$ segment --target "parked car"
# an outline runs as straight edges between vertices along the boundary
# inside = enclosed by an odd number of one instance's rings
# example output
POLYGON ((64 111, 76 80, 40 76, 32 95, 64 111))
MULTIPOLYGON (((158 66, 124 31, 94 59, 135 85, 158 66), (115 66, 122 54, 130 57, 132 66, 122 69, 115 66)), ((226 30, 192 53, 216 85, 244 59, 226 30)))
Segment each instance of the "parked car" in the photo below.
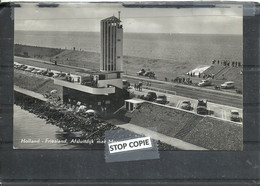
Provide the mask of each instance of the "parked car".
POLYGON ((163 95, 159 95, 155 101, 157 103, 163 104, 167 104, 168 103, 167 98, 167 96, 163 95))
POLYGON ((182 101, 181 106, 180 105, 181 109, 188 110, 192 110, 193 109, 191 105, 191 102, 187 100, 183 100, 185 101, 182 101))
POLYGON ((67 74, 63 72, 62 71, 59 75, 59 77, 66 77, 67 74))
POLYGON ((46 70, 39 69, 41 70, 37 70, 36 74, 42 75, 42 73, 46 70))
POLYGON ((143 76, 144 75, 146 71, 143 69, 142 69, 136 73, 138 74, 136 75, 143 76))
POLYGON ((208 114, 207 105, 207 100, 205 99, 199 99, 198 101, 197 110, 197 114, 201 114, 206 115, 208 114))
POLYGON ((231 110, 230 113, 230 117, 231 121, 240 121, 239 112, 236 110, 231 110))
POLYGON ((205 80, 203 80, 197 84, 199 85, 197 86, 203 87, 204 86, 208 86, 212 85, 212 80, 213 79, 209 78, 205 80))
POLYGON ((23 66, 19 69, 24 70, 28 68, 29 67, 25 65, 21 65, 23 66))
POLYGON ((51 77, 55 74, 52 72, 48 72, 46 75, 46 76, 51 77))
POLYGON ((24 71, 29 72, 33 71, 35 68, 31 67, 26 68, 24 71))
POLYGON ((227 82, 226 82, 222 84, 221 83, 221 88, 225 89, 234 88, 234 82, 233 81, 229 81, 227 82))
POLYGON ((157 99, 157 96, 155 92, 148 92, 146 96, 145 95, 143 99, 147 100, 148 101, 153 101, 157 99))
POLYGON ((31 71, 31 72, 36 74, 39 69, 35 69, 31 71))
POLYGON ((155 73, 151 71, 148 71, 144 73, 144 76, 152 78, 155 78, 155 73))
POLYGON ((18 64, 16 68, 19 69, 20 69, 26 65, 19 64, 19 66, 18 64))
POLYGON ((56 73, 51 77, 55 78, 59 77, 60 74, 56 73))

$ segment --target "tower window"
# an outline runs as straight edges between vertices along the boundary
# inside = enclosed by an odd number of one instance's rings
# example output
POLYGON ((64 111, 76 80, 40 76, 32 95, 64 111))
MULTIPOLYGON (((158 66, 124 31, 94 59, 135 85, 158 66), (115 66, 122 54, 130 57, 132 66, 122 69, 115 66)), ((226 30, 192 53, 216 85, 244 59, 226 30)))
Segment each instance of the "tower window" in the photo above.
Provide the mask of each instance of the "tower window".
POLYGON ((120 56, 117 56, 118 59, 120 59, 120 56))
POLYGON ((121 41, 121 39, 117 39, 117 41, 121 41))

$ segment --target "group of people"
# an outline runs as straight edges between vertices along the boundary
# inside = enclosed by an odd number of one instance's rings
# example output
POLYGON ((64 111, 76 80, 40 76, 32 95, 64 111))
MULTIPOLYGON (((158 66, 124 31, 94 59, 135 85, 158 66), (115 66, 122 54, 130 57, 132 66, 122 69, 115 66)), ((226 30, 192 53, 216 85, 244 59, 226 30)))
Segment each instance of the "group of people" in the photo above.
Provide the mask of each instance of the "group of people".
POLYGON ((226 66, 237 67, 241 67, 242 63, 241 65, 241 62, 236 61, 222 60, 212 60, 212 64, 214 65, 214 64, 226 66))
POLYGON ((179 77, 175 78, 173 82, 180 83, 188 84, 192 84, 192 79, 189 77, 179 77))
POLYGON ((135 90, 142 91, 143 82, 139 81, 138 85, 136 82, 134 85, 135 90))
POLYGON ((193 77, 195 77, 195 72, 188 72, 187 75, 193 77))

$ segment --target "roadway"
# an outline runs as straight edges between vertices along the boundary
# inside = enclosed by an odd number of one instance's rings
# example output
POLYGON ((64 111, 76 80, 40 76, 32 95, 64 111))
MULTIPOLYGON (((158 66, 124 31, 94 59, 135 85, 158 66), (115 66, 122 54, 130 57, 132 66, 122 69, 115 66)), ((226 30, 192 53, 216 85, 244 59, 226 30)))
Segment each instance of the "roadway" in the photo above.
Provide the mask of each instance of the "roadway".
MULTIPOLYGON (((200 99, 198 98, 206 99, 210 102, 218 104, 230 106, 239 108, 243 108, 242 100, 243 96, 235 93, 226 92, 218 90, 214 90, 201 87, 197 87, 188 85, 184 85, 170 82, 166 82, 157 80, 150 79, 138 76, 135 76, 123 75, 124 79, 127 79, 132 85, 142 80, 145 86, 145 82, 151 82, 153 88, 159 88, 165 90, 165 92, 170 91, 174 91, 178 95, 194 99, 200 99)), ((88 69, 58 64, 59 65, 54 65, 53 63, 46 61, 36 59, 28 58, 15 57, 15 62, 16 62, 28 65, 35 66, 42 68, 46 68, 51 69, 57 71, 69 72, 71 73, 84 70, 90 70, 88 69)))
POLYGON ((185 85, 168 82, 159 81, 141 77, 137 77, 125 76, 125 80, 126 79, 132 84, 140 82, 138 81, 143 81, 143 84, 146 85, 146 82, 151 82, 152 86, 153 87, 166 90, 165 92, 167 92, 167 90, 172 91, 173 91, 178 95, 182 95, 180 96, 196 99, 206 99, 211 102, 219 104, 231 106, 239 108, 243 108, 242 99, 243 101, 243 96, 235 93, 225 92, 220 91, 222 90, 213 90, 201 87, 196 87, 188 85, 185 85))

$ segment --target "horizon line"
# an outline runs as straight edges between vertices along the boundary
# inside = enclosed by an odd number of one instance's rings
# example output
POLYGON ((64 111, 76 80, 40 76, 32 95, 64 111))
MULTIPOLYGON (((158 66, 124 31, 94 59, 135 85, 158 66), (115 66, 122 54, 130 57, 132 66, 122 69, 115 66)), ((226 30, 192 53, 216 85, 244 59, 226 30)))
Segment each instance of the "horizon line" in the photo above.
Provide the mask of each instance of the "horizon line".
MULTIPOLYGON (((159 33, 151 32, 125 32, 123 33, 136 34, 189 34, 206 35, 243 35, 243 32, 242 34, 238 33, 239 34, 233 33, 234 34, 230 33, 180 33, 174 32, 176 33, 164 32, 159 33)), ((63 30, 65 31, 59 30, 60 31, 52 30, 44 30, 46 31, 40 30, 14 30, 14 32, 17 31, 38 32, 79 32, 83 33, 81 32, 92 33, 101 33, 97 31, 67 31, 63 30)))

